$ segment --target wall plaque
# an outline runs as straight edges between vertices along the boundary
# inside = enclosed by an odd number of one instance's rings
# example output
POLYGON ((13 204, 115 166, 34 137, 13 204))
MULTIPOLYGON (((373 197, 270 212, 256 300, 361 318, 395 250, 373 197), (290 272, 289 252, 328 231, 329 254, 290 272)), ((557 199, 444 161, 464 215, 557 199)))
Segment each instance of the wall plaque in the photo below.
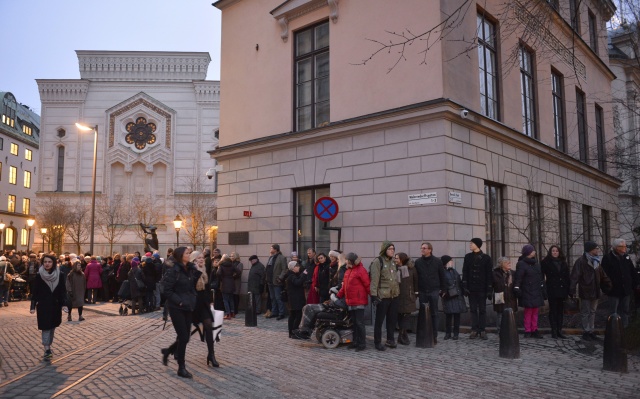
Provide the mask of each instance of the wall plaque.
POLYGON ((230 232, 229 235, 229 245, 248 245, 249 243, 249 233, 248 231, 245 231, 241 232, 230 232))

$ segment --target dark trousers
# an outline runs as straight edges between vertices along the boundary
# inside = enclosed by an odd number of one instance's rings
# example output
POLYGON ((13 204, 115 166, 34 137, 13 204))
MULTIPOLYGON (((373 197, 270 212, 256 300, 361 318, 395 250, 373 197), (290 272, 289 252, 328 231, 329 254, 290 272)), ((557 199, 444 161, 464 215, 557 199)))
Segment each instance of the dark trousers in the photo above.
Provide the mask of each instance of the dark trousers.
MULTIPOLYGON (((81 307, 77 307, 78 311, 78 315, 81 316, 82 316, 83 310, 83 306, 79 306, 81 307)), ((68 307, 68 314, 71 315, 73 307, 70 304, 68 307)))
POLYGON ((486 294, 483 292, 471 292, 469 295, 469 304, 471 313, 472 325, 471 330, 479 333, 485 331, 486 325, 486 294))
POLYGON ((397 324, 398 302, 398 297, 393 298, 388 298, 382 299, 380 303, 377 305, 374 326, 374 344, 381 344, 382 325, 386 318, 387 341, 394 341, 395 328, 397 324))
POLYGON ((549 308, 549 317, 550 325, 552 330, 561 331, 563 326, 563 314, 564 310, 563 307, 564 303, 564 299, 560 298, 552 298, 548 298, 549 308))
POLYGON ((433 330, 434 337, 437 337, 437 317, 438 311, 439 291, 433 291, 431 292, 419 292, 419 299, 420 303, 429 304, 429 309, 430 311, 433 330))
POLYGON ((446 318, 445 323, 445 330, 446 334, 450 335, 452 332, 452 323, 453 325, 453 332, 454 336, 458 336, 459 334, 460 322, 460 313, 449 313, 445 314, 446 318))
POLYGON ((155 308, 155 303, 154 305, 155 299, 155 291, 148 288, 145 294, 145 306, 147 311, 153 311, 155 308))
POLYGON ((102 293, 102 300, 105 302, 109 301, 111 299, 110 296, 110 291, 108 282, 103 282, 102 293))
POLYGON ((357 346, 359 348, 366 348, 366 331, 364 323, 364 309, 354 309, 349 311, 350 313, 353 324, 353 341, 357 346))
POLYGON ((172 322, 177 335, 176 339, 177 343, 175 355, 179 365, 184 365, 186 348, 190 338, 190 328, 192 321, 192 312, 173 308, 169 306, 169 310, 172 322))
POLYGON ((289 313, 288 322, 288 328, 289 334, 292 334, 292 331, 298 328, 302 319, 302 309, 295 310, 291 309, 289 313))

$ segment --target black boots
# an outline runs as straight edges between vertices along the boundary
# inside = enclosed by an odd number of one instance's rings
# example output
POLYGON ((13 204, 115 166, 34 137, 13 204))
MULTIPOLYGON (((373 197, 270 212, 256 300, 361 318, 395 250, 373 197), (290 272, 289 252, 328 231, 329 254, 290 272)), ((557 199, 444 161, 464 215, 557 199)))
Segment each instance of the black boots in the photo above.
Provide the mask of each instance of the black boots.
POLYGON ((210 351, 208 354, 207 359, 207 364, 208 366, 210 362, 211 363, 213 367, 218 367, 220 366, 218 362, 216 361, 214 351, 210 351))
POLYGON ((410 343, 410 341, 407 333, 405 329, 401 329, 399 333, 398 339, 398 343, 402 345, 409 345, 410 343))
POLYGON ((178 370, 177 375, 183 378, 187 378, 190 379, 193 377, 191 373, 186 370, 184 363, 183 363, 179 365, 179 369, 178 370))
POLYGON ((174 354, 177 347, 177 345, 175 342, 167 348, 160 349, 163 356, 162 358, 162 362, 165 367, 168 363, 168 359, 169 355, 174 354))

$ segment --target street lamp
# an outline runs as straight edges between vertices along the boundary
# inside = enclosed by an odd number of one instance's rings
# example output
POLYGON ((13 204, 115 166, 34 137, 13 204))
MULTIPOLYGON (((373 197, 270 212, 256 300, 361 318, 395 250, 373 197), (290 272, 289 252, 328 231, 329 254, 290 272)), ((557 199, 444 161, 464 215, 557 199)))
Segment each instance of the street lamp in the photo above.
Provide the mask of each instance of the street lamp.
POLYGON ((41 227, 40 230, 42 237, 42 247, 43 247, 42 251, 44 254, 45 250, 45 236, 47 233, 47 228, 45 227, 41 227))
POLYGON ((182 220, 179 214, 177 214, 175 220, 173 221, 174 227, 176 231, 176 248, 179 247, 179 233, 182 226, 182 220))
POLYGON ((35 223, 35 219, 32 217, 27 220, 28 232, 27 251, 28 252, 30 252, 30 237, 32 228, 35 223))
POLYGON ((5 224, 0 219, 0 250, 2 249, 3 245, 2 238, 2 234, 4 230, 5 226, 5 224))
POLYGON ((83 131, 94 131, 94 140, 93 163, 92 188, 91 220, 90 227, 90 252, 93 256, 94 238, 95 216, 96 177, 97 159, 97 152, 98 130, 98 125, 95 125, 93 128, 79 123, 75 123, 77 128, 83 131))

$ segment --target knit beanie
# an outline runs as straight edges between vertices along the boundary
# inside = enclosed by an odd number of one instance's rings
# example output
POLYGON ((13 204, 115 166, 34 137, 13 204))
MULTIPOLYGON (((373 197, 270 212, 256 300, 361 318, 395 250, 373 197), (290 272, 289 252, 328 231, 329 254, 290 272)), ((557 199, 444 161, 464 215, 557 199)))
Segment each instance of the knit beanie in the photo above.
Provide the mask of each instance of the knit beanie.
POLYGON ((298 266, 298 262, 294 261, 290 261, 288 264, 288 269, 291 271, 293 271, 293 269, 297 264, 298 266))
POLYGON ((522 251, 522 255, 526 257, 528 257, 531 253, 535 251, 535 249, 532 244, 527 244, 523 246, 522 251))
POLYGON ((469 241, 472 242, 478 247, 479 250, 482 247, 483 243, 482 239, 478 238, 473 238, 469 241))
POLYGON ((588 253, 598 247, 597 243, 596 243, 592 241, 586 241, 584 245, 584 251, 588 253))
POLYGON ((381 244, 379 255, 379 256, 386 257, 386 252, 389 247, 393 245, 395 245, 391 242, 386 240, 381 244))
POLYGON ((453 259, 450 256, 446 255, 445 255, 440 258, 444 267, 446 267, 446 265, 453 259))
MULTIPOLYGON (((356 264, 358 257, 359 256, 355 253, 351 252, 346 255, 346 259, 352 263, 354 265, 356 264)), ((386 249, 385 250, 386 252, 386 249)))

